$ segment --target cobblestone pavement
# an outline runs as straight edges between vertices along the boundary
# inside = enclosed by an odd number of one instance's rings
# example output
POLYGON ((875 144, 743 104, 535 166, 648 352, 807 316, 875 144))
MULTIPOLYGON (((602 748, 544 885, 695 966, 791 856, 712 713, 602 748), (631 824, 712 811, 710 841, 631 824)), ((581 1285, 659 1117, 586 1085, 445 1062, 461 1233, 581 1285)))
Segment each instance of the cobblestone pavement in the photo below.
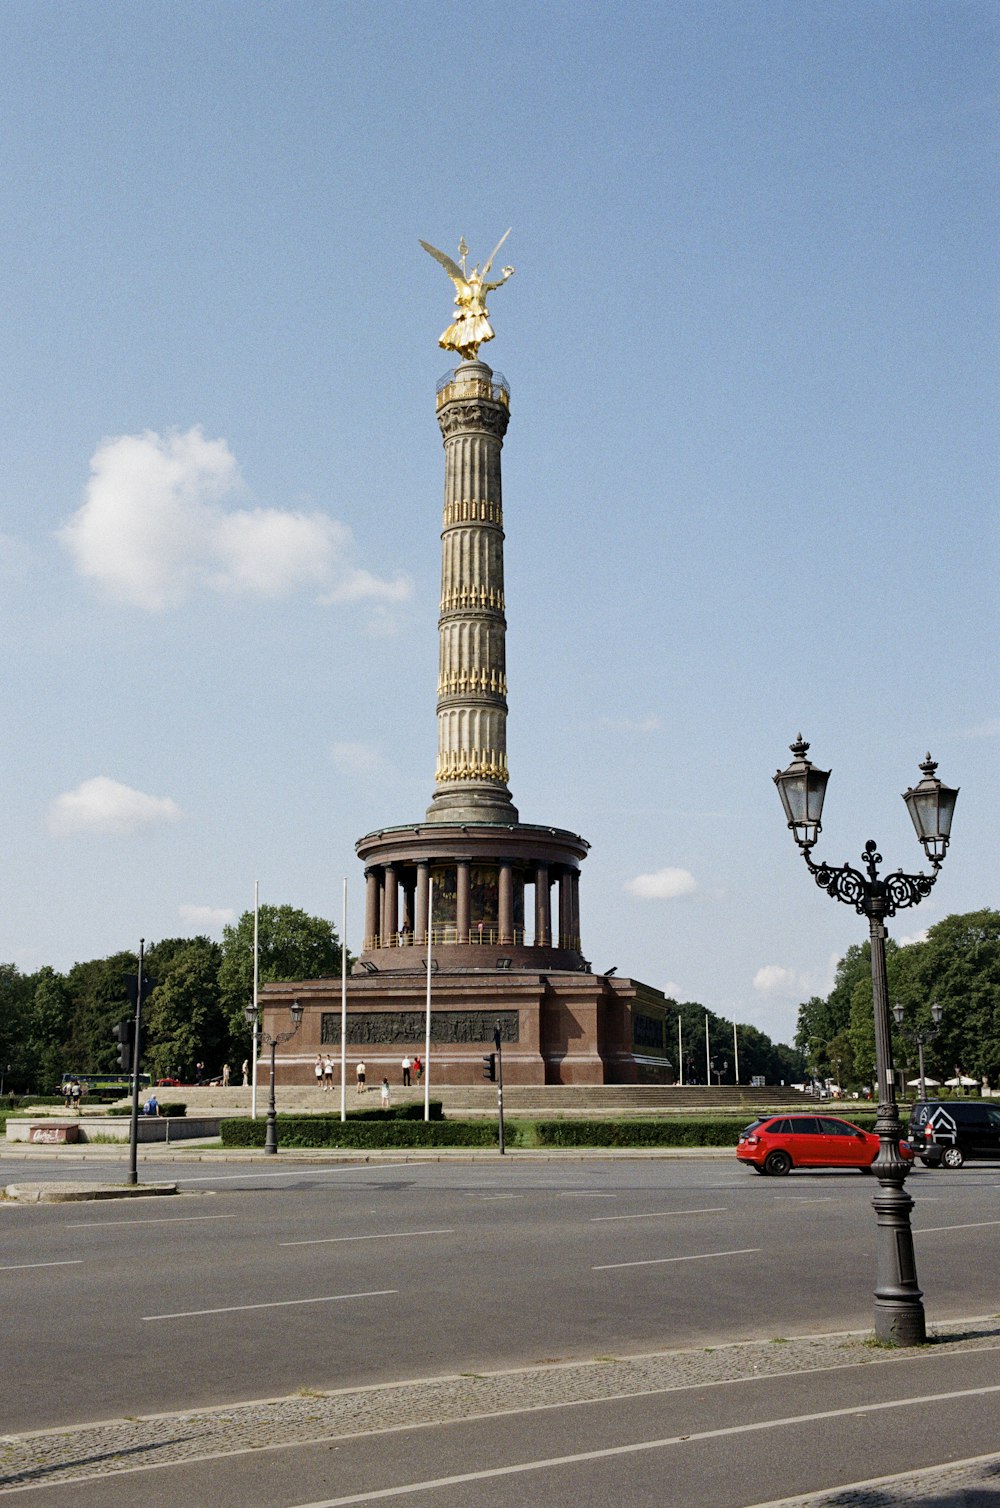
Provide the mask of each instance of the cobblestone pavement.
MULTIPOLYGON (((0 1496, 34 1486, 63 1483, 259 1449, 262 1442, 290 1444, 335 1440, 576 1403, 836 1368, 885 1365, 906 1366, 928 1353, 922 1349, 889 1352, 871 1345, 866 1334, 858 1332, 674 1351, 627 1358, 596 1357, 592 1361, 551 1364, 487 1374, 464 1374, 329 1392, 305 1390, 293 1396, 185 1412, 101 1421, 76 1427, 0 1436, 0 1496)), ((848 1490, 786 1500, 788 1504, 875 1508, 927 1500, 926 1472, 919 1493, 906 1497, 903 1484, 848 1490)), ((1000 1324, 995 1317, 958 1326, 931 1327, 935 1355, 997 1346, 1000 1324)), ((994 1496, 933 1498, 935 1505, 997 1502, 1000 1456, 966 1468, 970 1481, 989 1480, 994 1496)), ((948 1467, 949 1488, 954 1468, 948 1467)))
POLYGON ((754 1508, 904 1508, 908 1505, 922 1505, 926 1508, 993 1508, 1000 1500, 1000 1453, 952 1463, 947 1466, 906 1473, 803 1496, 797 1496, 755 1505, 754 1508))

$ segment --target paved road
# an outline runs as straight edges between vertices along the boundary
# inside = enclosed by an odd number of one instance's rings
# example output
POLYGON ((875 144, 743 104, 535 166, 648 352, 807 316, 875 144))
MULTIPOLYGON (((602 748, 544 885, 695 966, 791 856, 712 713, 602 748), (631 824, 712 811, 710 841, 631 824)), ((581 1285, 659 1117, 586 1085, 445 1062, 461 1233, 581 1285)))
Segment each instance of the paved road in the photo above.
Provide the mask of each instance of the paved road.
MULTIPOLYGON (((995 1449, 996 1394, 969 1391, 1000 1384, 1000 1327, 980 1321, 950 1353, 908 1353, 873 1372, 870 1352, 834 1366, 812 1354, 807 1379, 760 1376, 754 1362, 796 1336, 870 1327, 874 1232, 870 1182, 856 1174, 818 1173, 762 1180, 726 1160, 295 1166, 262 1161, 251 1165, 143 1164, 141 1177, 179 1180, 185 1194, 173 1200, 0 1208, 0 1284, 7 1320, 6 1430, 21 1431, 215 1404, 399 1382, 524 1367, 529 1380, 554 1361, 579 1363, 596 1376, 594 1358, 721 1345, 738 1339, 767 1343, 741 1352, 740 1380, 658 1382, 608 1399, 605 1373, 596 1398, 529 1402, 516 1417, 493 1405, 420 1428, 378 1437, 305 1444, 251 1459, 257 1497, 233 1459, 151 1473, 141 1489, 154 1503, 230 1501, 272 1503, 319 1502, 369 1489, 466 1475, 482 1464, 487 1476, 404 1495, 420 1504, 662 1502, 662 1472, 670 1470, 676 1503, 745 1504, 832 1482, 995 1449), (583 1454, 589 1459, 497 1477, 497 1469, 583 1454), (804 1427, 769 1423, 832 1410, 836 1417, 804 1427), (750 1417, 762 1426, 751 1436, 731 1432, 750 1417), (709 1430, 710 1439, 654 1445, 709 1430), (934 1406, 910 1400, 940 1394, 934 1406)), ((996 1315, 1000 1168, 913 1174, 919 1272, 932 1322, 996 1315)), ((0 1182, 82 1173, 79 1163, 0 1160, 0 1182)), ((97 1495, 48 1483, 45 1501, 116 1503, 108 1480, 97 1495)), ((258 1422, 251 1443, 273 1438, 258 1422)))

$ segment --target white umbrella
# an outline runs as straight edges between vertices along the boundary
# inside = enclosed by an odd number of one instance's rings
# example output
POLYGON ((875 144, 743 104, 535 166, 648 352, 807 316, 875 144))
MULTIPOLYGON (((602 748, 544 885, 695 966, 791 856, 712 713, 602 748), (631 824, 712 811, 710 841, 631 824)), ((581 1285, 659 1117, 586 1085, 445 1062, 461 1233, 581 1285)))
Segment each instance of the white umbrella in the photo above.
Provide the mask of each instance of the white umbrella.
MULTIPOLYGON (((922 1082, 926 1087, 940 1087, 940 1082, 930 1077, 925 1077, 922 1082)), ((918 1078, 907 1082, 909 1087, 919 1087, 922 1081, 918 1078)))
POLYGON ((949 1078, 945 1082, 946 1086, 950 1087, 969 1086, 976 1086, 979 1081, 964 1075, 949 1078))

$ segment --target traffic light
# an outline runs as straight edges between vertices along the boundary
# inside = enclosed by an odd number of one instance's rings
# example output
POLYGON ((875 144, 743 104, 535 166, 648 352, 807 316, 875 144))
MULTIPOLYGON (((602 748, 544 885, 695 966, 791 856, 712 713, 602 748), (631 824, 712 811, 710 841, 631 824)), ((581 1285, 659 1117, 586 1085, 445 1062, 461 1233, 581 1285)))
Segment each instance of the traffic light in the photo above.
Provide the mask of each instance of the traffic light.
POLYGON ((132 1063, 134 1040, 134 1021, 130 1018, 124 1018, 113 1027, 112 1035, 119 1044, 119 1062, 121 1069, 125 1072, 130 1072, 132 1068, 132 1063))
POLYGON ((483 1078, 492 1082, 496 1080, 496 1054, 492 1053, 482 1056, 482 1064, 483 1078))
MULTIPOLYGON (((127 997, 130 1005, 134 1011, 136 1004, 136 998, 138 990, 138 976, 126 973, 122 976, 125 984, 127 997)), ((142 980, 142 1004, 147 1001, 159 982, 144 973, 142 980)))

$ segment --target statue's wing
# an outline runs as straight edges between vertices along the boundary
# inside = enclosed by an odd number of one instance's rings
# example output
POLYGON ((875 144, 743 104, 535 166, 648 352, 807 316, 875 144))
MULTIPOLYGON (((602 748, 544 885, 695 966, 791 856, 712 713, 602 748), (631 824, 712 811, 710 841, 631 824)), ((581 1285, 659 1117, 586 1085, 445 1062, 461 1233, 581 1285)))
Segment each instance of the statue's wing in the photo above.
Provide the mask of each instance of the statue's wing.
POLYGON ((489 272, 494 259, 507 238, 511 232, 511 226, 504 234, 493 250, 484 267, 482 275, 484 279, 489 272))
POLYGON ((467 286, 467 280, 460 267, 448 255, 434 247, 425 241, 420 240, 421 246, 436 260, 441 264, 457 287, 463 288, 467 286))

